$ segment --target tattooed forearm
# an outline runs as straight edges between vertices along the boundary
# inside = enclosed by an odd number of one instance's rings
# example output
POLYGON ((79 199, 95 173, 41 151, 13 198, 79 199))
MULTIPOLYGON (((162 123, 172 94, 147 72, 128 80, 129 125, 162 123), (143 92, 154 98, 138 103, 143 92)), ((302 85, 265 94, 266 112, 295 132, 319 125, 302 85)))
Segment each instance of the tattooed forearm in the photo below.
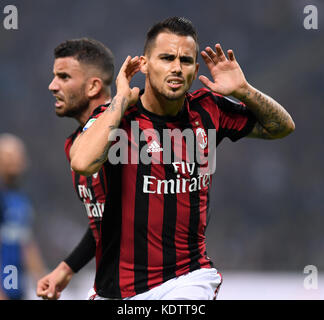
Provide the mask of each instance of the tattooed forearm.
POLYGON ((258 122, 254 129, 250 135, 252 137, 256 137, 266 139, 270 139, 281 138, 291 133, 294 129, 294 123, 291 117, 287 111, 278 103, 272 98, 253 88, 251 88, 246 91, 246 93, 239 99, 246 104, 248 108, 252 111, 257 118, 258 122))
POLYGON ((101 155, 90 164, 92 165, 101 164, 105 162, 107 160, 108 156, 109 149, 111 144, 111 142, 115 140, 115 131, 119 126, 122 118, 128 106, 128 101, 123 96, 119 102, 117 97, 115 97, 108 108, 104 112, 110 113, 114 113, 119 112, 116 110, 120 110, 119 116, 117 116, 115 121, 107 127, 109 127, 109 133, 108 140, 101 155))
POLYGON ((100 164, 104 163, 107 159, 110 145, 110 142, 108 142, 101 156, 94 160, 91 164, 91 166, 93 165, 100 164))
POLYGON ((119 108, 120 108, 121 116, 123 116, 123 115, 126 110, 128 105, 127 104, 127 99, 124 97, 118 98, 116 95, 112 101, 108 108, 107 108, 105 112, 111 113, 109 112, 114 112, 119 108), (118 106, 119 102, 118 99, 121 99, 120 103, 120 107, 118 106))

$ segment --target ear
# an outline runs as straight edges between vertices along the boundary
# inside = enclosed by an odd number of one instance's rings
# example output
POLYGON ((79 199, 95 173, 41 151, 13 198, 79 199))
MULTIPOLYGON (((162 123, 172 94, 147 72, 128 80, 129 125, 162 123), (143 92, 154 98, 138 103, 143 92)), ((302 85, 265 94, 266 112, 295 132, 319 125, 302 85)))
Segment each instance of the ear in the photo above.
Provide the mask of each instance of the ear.
POLYGON ((100 93, 103 87, 103 83, 101 79, 96 77, 91 77, 93 78, 89 78, 88 80, 86 92, 87 95, 90 99, 94 97, 100 93))
POLYGON ((141 56, 140 59, 140 71, 144 74, 146 75, 147 73, 148 64, 148 60, 147 56, 141 56))
POLYGON ((196 68, 194 76, 194 79, 196 79, 198 74, 199 67, 199 63, 196 63, 196 68))

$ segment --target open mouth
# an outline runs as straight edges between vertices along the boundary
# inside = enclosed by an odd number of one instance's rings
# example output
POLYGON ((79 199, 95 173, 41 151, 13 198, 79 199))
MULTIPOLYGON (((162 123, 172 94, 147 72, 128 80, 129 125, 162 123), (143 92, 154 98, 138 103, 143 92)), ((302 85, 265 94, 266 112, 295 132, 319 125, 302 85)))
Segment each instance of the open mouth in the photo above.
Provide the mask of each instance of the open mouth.
POLYGON ((169 87, 174 88, 180 88, 183 84, 184 83, 183 79, 177 78, 171 78, 167 80, 167 83, 169 87))
POLYGON ((64 101, 63 99, 57 96, 55 96, 56 100, 55 107, 61 107, 63 105, 64 101))

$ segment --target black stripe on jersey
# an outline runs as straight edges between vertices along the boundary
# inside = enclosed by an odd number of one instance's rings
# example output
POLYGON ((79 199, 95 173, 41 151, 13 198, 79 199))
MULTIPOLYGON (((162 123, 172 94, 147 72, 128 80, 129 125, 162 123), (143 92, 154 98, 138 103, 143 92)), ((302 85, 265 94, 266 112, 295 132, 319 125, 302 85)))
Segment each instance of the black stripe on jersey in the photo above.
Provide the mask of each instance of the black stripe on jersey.
MULTIPOLYGON (((171 194, 172 193, 164 194, 163 219, 162 235, 163 257, 163 281, 166 281, 172 278, 176 277, 176 253, 175 238, 177 215, 177 193, 171 194)), ((171 164, 164 164, 165 172, 165 180, 169 181, 170 179, 174 179, 172 162, 174 161, 174 151, 172 146, 171 148, 171 164), (168 166, 171 169, 167 169, 168 166)), ((154 128, 159 134, 161 140, 159 145, 164 146, 163 135, 163 129, 169 129, 165 125, 163 126, 154 124, 154 128)))
POLYGON ((102 188, 104 192, 104 194, 107 194, 106 186, 105 184, 103 170, 103 166, 99 171, 99 177, 102 188))
MULTIPOLYGON (((192 110, 193 110, 197 111, 200 115, 202 122, 202 124, 206 132, 208 132, 208 129, 215 129, 215 127, 210 115, 198 102, 199 101, 195 101, 192 105, 192 110)), ((208 191, 207 198, 206 227, 206 229, 210 219, 210 212, 209 208, 210 202, 210 198, 211 186, 210 184, 208 191)), ((216 146, 220 141, 218 143, 218 134, 216 137, 216 146)), ((195 142, 195 148, 197 144, 195 142)))
MULTIPOLYGON (((190 257, 189 270, 193 271, 200 268, 199 260, 200 258, 198 243, 198 232, 200 217, 200 193, 198 189, 196 192, 189 192, 190 209, 189 230, 188 242, 189 256, 190 257)), ((196 147, 197 149, 196 135, 195 137, 193 155, 188 154, 189 161, 196 163, 194 170, 193 177, 198 176, 198 170, 199 164, 196 158, 196 147)), ((193 129, 191 125, 188 125, 188 128, 193 129)))
POLYGON ((121 191, 122 187, 121 178, 121 165, 111 165, 106 162, 103 166, 107 166, 107 184, 108 192, 106 202, 110 204, 105 207, 101 225, 102 252, 102 256, 98 264, 98 268, 96 275, 95 283, 98 295, 105 297, 121 299, 121 295, 119 283, 119 267, 120 249, 121 227, 122 214, 121 191))
POLYGON ((81 196, 80 195, 78 188, 80 177, 80 175, 75 172, 74 173, 74 184, 77 195, 79 199, 83 202, 83 200, 81 196))
POLYGON ((217 105, 222 111, 230 113, 234 113, 247 116, 247 122, 245 126, 242 130, 223 128, 220 126, 217 139, 218 145, 224 137, 229 137, 232 141, 236 141, 241 138, 249 134, 253 128, 256 122, 256 118, 252 112, 246 107, 240 103, 232 100, 227 97, 222 97, 212 94, 214 100, 217 105))
MULTIPOLYGON (((143 185, 143 176, 151 174, 151 164, 144 164, 140 161, 137 166, 136 187, 135 196, 134 219, 134 287, 136 293, 141 293, 148 290, 148 272, 147 268, 148 264, 148 256, 147 233, 148 223, 149 201, 149 193, 144 193, 142 189, 143 185)), ((147 143, 146 141, 139 141, 139 150, 143 149, 147 143)), ((141 136, 143 130, 139 129, 139 136, 141 136)))
MULTIPOLYGON (((93 176, 88 176, 86 180, 87 180, 87 189, 90 190, 92 196, 90 200, 91 203, 94 204, 95 210, 102 210, 98 208, 97 209, 96 203, 97 205, 97 199, 96 201, 95 193, 94 189, 92 185, 93 180, 93 176)), ((100 231, 100 216, 98 211, 98 216, 96 217, 92 216, 94 219, 96 228, 99 233, 100 231)), ((101 213, 102 215, 102 212, 101 213)))
MULTIPOLYGON (((73 172, 74 176, 74 184, 77 195, 80 200, 83 201, 79 193, 78 187, 80 178, 80 175, 75 172, 73 172)), ((78 127, 76 131, 67 139, 70 139, 71 141, 71 147, 74 141, 81 131, 82 130, 81 127, 78 127)), ((68 156, 69 159, 70 159, 70 157, 68 156)), ((70 160, 69 160, 69 162, 70 164, 70 160)))
POLYGON ((207 197, 207 210, 206 225, 206 229, 208 225, 210 220, 210 209, 209 205, 210 201, 210 195, 211 185, 208 190, 207 197))
MULTIPOLYGON (((199 101, 194 101, 196 102, 192 103, 192 110, 194 110, 199 113, 200 117, 201 115, 202 124, 206 132, 207 133, 208 133, 208 129, 215 129, 214 123, 213 122, 211 118, 209 113, 197 102, 199 101)), ((210 189, 212 188, 209 188, 207 202, 207 208, 209 208, 209 203, 210 189)), ((218 135, 217 133, 216 140, 216 144, 217 146, 220 141, 218 141, 218 135)), ((207 217, 207 223, 209 219, 209 214, 207 217)))

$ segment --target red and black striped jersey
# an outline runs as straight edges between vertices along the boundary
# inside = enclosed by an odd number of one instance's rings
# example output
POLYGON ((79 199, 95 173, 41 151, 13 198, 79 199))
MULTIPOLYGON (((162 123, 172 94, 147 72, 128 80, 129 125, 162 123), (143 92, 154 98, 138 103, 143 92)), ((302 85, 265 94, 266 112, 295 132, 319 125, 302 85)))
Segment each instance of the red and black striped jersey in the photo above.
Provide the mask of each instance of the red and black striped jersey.
MULTIPOLYGON (((97 245, 100 241, 101 223, 105 205, 107 194, 107 181, 106 177, 105 166, 102 166, 98 172, 88 177, 77 174, 71 169, 73 183, 76 193, 85 206, 86 212, 89 219, 89 225, 96 243, 96 257, 101 256, 101 252, 98 252, 102 247, 97 245)), ((81 126, 76 129, 74 133, 67 138, 65 142, 65 152, 70 164, 70 149, 75 139, 83 130, 81 126)), ((101 105, 96 108, 89 119, 95 119, 102 114, 102 112, 108 107, 105 105, 101 105)), ((98 263, 98 258, 96 258, 96 262, 98 263)))
POLYGON ((249 133, 257 120, 245 106, 213 93, 206 89, 201 89, 191 94, 187 94, 182 111, 175 116, 161 116, 151 113, 143 107, 140 100, 126 111, 120 126, 126 136, 125 149, 117 148, 117 141, 111 146, 110 151, 126 155, 127 161, 112 161, 112 152, 108 156, 108 160, 105 164, 105 187, 107 191, 107 203, 102 220, 100 257, 95 280, 95 289, 100 296, 111 298, 125 298, 144 292, 170 279, 200 268, 211 268, 213 265, 206 252, 206 232, 211 174, 203 170, 206 164, 198 160, 210 151, 208 130, 215 130, 217 145, 225 136, 235 141, 249 133), (170 134, 176 131, 181 133, 180 143, 176 142, 170 134), (192 138, 194 142, 194 152, 188 152, 188 147, 192 138), (169 161, 165 161, 164 154, 170 145, 169 161), (191 132, 193 136, 184 135, 185 131, 191 132), (148 157, 152 161, 143 161, 148 157))

